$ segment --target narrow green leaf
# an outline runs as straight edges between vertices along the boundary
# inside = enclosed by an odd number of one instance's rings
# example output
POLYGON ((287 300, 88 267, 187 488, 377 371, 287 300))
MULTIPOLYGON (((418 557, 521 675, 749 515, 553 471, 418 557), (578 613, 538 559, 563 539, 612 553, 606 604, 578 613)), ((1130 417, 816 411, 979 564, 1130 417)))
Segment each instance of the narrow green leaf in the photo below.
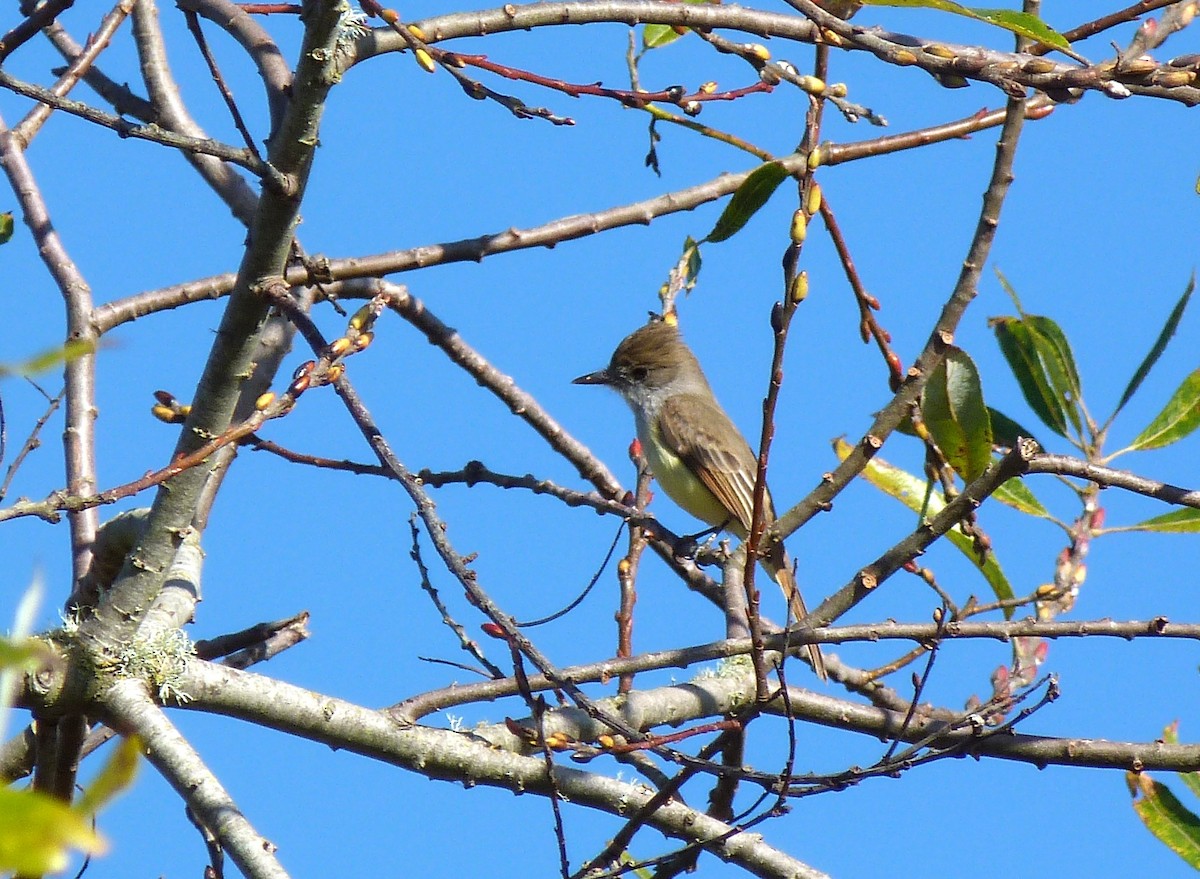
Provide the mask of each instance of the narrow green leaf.
POLYGON ((1134 799, 1133 808, 1144 824, 1157 838, 1194 868, 1200 869, 1200 818, 1186 808, 1168 788, 1145 773, 1140 774, 1129 772, 1126 776, 1127 784, 1134 799))
POLYGON ((1135 525, 1129 526, 1127 530, 1133 530, 1160 533, 1195 533, 1200 532, 1200 510, 1193 508, 1186 508, 1172 511, 1149 519, 1135 525))
MULTIPOLYGON (((1192 771, 1194 772, 1183 772, 1177 773, 1178 776, 1195 796, 1200 797, 1200 772, 1192 771)), ((1168 744, 1178 744, 1179 740, 1178 733, 1179 721, 1177 720, 1165 726, 1163 734, 1163 741, 1168 744)))
MULTIPOLYGON (((919 478, 876 457, 868 463, 862 474, 867 481, 885 493, 899 500, 914 511, 919 512, 924 508, 928 517, 936 516, 945 506, 945 499, 939 491, 929 491, 927 481, 919 478)), ((1014 598, 1014 593, 993 551, 981 565, 971 539, 963 534, 959 526, 955 525, 946 535, 947 539, 969 559, 983 575, 997 599, 1006 600, 1014 598)), ((834 442, 834 449, 839 460, 843 460, 853 451, 853 447, 840 438, 834 442)), ((1011 617, 1013 611, 1009 607, 1004 612, 1006 618, 1011 617)))
POLYGON ((104 851, 105 844, 91 827, 89 818, 73 809, 63 802, 37 791, 6 788, 0 788, 0 872, 14 872, 20 875, 39 875, 60 871, 67 867, 69 852, 74 849, 93 854, 104 851))
POLYGON ((992 430, 992 441, 994 445, 1006 449, 1013 448, 1019 438, 1023 437, 1037 440, 1034 433, 998 410, 988 406, 987 410, 992 430))
POLYGON ((686 235, 683 253, 686 258, 686 264, 685 268, 686 278, 685 289, 691 290, 697 282, 702 265, 701 253, 697 241, 686 235))
POLYGON ((62 346, 43 351, 24 361, 12 365, 0 364, 0 378, 11 376, 31 376, 47 370, 67 361, 92 353, 96 350, 96 342, 89 340, 72 340, 62 346))
POLYGON ((1021 317, 1025 317, 1025 311, 1015 288, 999 268, 994 268, 994 272, 1005 293, 1011 298, 1018 313, 1021 317))
POLYGON ((1029 315, 1023 319, 1033 332, 1034 342, 1041 360, 1064 413, 1071 422, 1076 432, 1080 433, 1081 427, 1078 405, 1081 394, 1081 383, 1071 348, 1064 334, 1055 321, 1045 316, 1029 315))
POLYGON ((1014 10, 965 7, 950 0, 862 0, 867 5, 906 8, 928 8, 953 13, 994 25, 1016 34, 1056 48, 1069 48, 1070 44, 1063 35, 1051 28, 1035 15, 1014 10))
POLYGON ((1020 477, 1015 477, 1004 482, 991 496, 999 501, 1024 513, 1043 518, 1052 518, 1049 512, 1031 491, 1026 483, 1020 477))
POLYGON ((739 187, 722 213, 711 232, 704 240, 715 243, 726 240, 741 230, 753 215, 764 206, 774 192, 789 175, 788 171, 778 162, 768 162, 753 171, 739 187))
POLYGON ((1156 341, 1136 371, 1121 397, 1113 413, 1113 419, 1132 397, 1161 356, 1177 328, 1195 287, 1195 277, 1193 273, 1182 295, 1172 310, 1156 341))
POLYGON ((12 212, 4 212, 0 214, 0 244, 8 243, 14 233, 14 220, 12 212))
POLYGON ((1032 332, 1020 318, 1008 317, 999 317, 988 319, 1002 352, 1014 374, 1024 397, 1037 416, 1052 430, 1062 436, 1066 436, 1066 417, 1062 410, 1059 400, 1040 361, 1032 332))
POLYGON ((987 408, 984 402, 978 371, 969 356, 959 348, 951 346, 925 386, 921 400, 921 412, 932 437, 956 473, 969 482, 981 475, 990 463, 992 456, 992 433, 987 408))
POLYGON ((643 28, 643 49, 648 50, 663 47, 675 41, 682 35, 669 25, 655 24, 646 24, 643 28))
POLYGON ((1200 368, 1189 375, 1175 392, 1164 408, 1144 430, 1133 441, 1126 451, 1160 448, 1171 444, 1183 438, 1200 426, 1200 368))

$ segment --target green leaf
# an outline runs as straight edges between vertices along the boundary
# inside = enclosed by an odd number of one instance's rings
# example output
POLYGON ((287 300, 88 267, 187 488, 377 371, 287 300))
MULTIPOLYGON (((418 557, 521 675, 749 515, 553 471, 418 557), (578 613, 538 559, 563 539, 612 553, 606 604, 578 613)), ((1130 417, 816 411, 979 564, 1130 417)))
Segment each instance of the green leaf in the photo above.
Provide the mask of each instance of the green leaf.
POLYGON ((0 363, 0 378, 12 376, 31 376, 47 370, 67 361, 92 353, 96 350, 96 342, 89 340, 72 340, 61 346, 44 351, 24 361, 11 365, 0 363))
POLYGON ((1071 348, 1064 334, 1055 321, 1047 317, 1027 314, 1024 319, 1033 332, 1036 345, 1054 389, 1063 403, 1063 410, 1077 433, 1082 429, 1078 409, 1078 402, 1081 397, 1081 384, 1071 348))
POLYGON ((1135 438, 1126 451, 1153 449, 1167 446, 1185 437, 1200 426, 1200 367, 1188 376, 1176 391, 1163 409, 1145 429, 1135 438))
POLYGON ((1017 440, 1022 437, 1036 440, 1036 436, 1029 430, 1000 411, 989 406, 987 409, 992 431, 992 439, 993 445, 1008 449, 1015 447, 1017 440))
MULTIPOLYGON (((1183 772, 1177 773, 1178 777, 1184 782, 1195 796, 1200 797, 1200 772, 1183 772)), ((1179 744, 1178 730, 1179 722, 1180 721, 1176 720, 1166 726, 1163 733, 1163 741, 1168 744, 1179 744)))
POLYGON ((1022 478, 1014 477, 1005 482, 993 493, 992 497, 999 501, 1024 513, 1043 518, 1052 518, 1049 512, 1031 491, 1022 478))
POLYGON ((642 41, 644 50, 648 50, 663 47, 675 41, 682 35, 670 25, 654 24, 646 24, 643 28, 642 41))
POLYGON ((789 173, 779 162, 768 162, 755 169, 738 188, 711 231, 704 241, 715 243, 726 240, 741 230, 753 215, 764 206, 771 196, 783 181, 788 178, 789 173))
POLYGON ((14 872, 20 875, 39 875, 63 870, 67 865, 70 850, 75 849, 92 854, 103 852, 105 844, 92 828, 89 817, 71 808, 68 804, 37 791, 6 788, 0 788, 0 872, 14 872))
POLYGON ((1078 433, 1080 425, 1077 401, 1080 395, 1080 383, 1072 352, 1065 336, 1050 318, 1032 315, 1019 317, 997 317, 988 319, 1003 353, 1018 382, 1024 397, 1039 418, 1058 434, 1067 436, 1068 421, 1078 433))
POLYGON ((1066 419, 1056 402, 1052 388, 1039 362, 1031 334, 1021 319, 1009 317, 989 318, 989 324, 993 330, 1002 353, 1014 374, 1024 397, 1037 416, 1056 433, 1066 437, 1066 419))
POLYGON ((968 355, 957 347, 951 346, 922 391, 921 412, 932 437, 956 473, 968 483, 981 475, 992 461, 992 432, 987 408, 984 402, 978 371, 968 355))
POLYGON ((1162 354, 1176 330, 1195 287, 1195 277, 1193 273, 1181 297, 1172 310, 1156 341, 1135 373, 1124 392, 1113 413, 1114 418, 1133 396, 1162 354))
POLYGON ((1025 317, 1025 311, 1015 288, 999 268, 995 266, 994 271, 1002 288, 1012 300, 1017 311, 1021 317, 1025 317))
POLYGON ((690 236, 686 236, 681 261, 685 275, 684 282, 684 289, 691 290, 698 281, 698 276, 702 266, 702 258, 698 243, 690 236))
POLYGON ((14 220, 12 212, 4 212, 0 214, 0 244, 7 243, 11 238, 14 232, 14 220))
POLYGON ((1200 532, 1200 510, 1193 508, 1184 508, 1165 513, 1124 529, 1160 533, 1195 533, 1200 532))
POLYGON ((928 8, 952 13, 988 23, 1048 46, 1064 49, 1069 48, 1070 44, 1065 37, 1047 25, 1037 16, 1027 13, 1005 9, 979 8, 965 7, 950 0, 862 0, 866 5, 905 8, 928 8))
POLYGON ((50 657, 50 651, 46 644, 35 639, 29 638, 14 639, 0 637, 0 669, 33 669, 46 662, 50 657))
MULTIPOLYGON (((936 516, 946 506, 944 498, 940 492, 928 490, 927 482, 877 457, 869 461, 862 475, 867 481, 887 494, 899 500, 911 509, 918 512, 924 508, 928 517, 936 516)), ((969 559, 981 572, 997 599, 1008 600, 1014 598, 1014 593, 993 552, 988 554, 987 558, 981 565, 975 552, 973 541, 963 534, 959 525, 955 525, 946 535, 947 539, 969 559)), ((843 460, 853 451, 853 447, 840 438, 834 442, 834 448, 839 460, 843 460)), ((1012 608, 1003 611, 1006 618, 1012 617, 1012 608)))
POLYGON ((1126 772, 1126 779, 1130 792, 1134 796, 1133 808, 1144 824, 1157 838, 1194 868, 1200 869, 1200 819, 1183 805, 1167 787, 1151 778, 1147 773, 1126 772))
POLYGON ((119 793, 131 785, 135 777, 142 751, 142 741, 136 736, 129 736, 122 739, 117 747, 109 757, 101 771, 86 789, 77 804, 76 809, 83 814, 93 815, 119 793))

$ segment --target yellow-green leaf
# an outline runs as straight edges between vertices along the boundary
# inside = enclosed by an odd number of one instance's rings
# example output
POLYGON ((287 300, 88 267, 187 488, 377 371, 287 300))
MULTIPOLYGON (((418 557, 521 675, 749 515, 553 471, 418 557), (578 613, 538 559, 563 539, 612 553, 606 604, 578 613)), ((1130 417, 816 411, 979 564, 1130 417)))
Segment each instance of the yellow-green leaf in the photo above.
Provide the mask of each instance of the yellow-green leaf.
MULTIPOLYGON (((887 494, 899 500, 911 509, 931 517, 936 516, 946 505, 944 498, 940 492, 930 490, 927 482, 876 457, 868 463, 862 474, 867 481, 887 494)), ((1009 600, 1014 598, 1014 593, 998 562, 994 552, 989 553, 985 561, 981 564, 975 551, 973 541, 963 534, 959 525, 955 525, 946 535, 947 539, 969 559, 981 572, 998 600, 1009 600)), ((853 451, 853 447, 840 438, 834 442, 834 449, 839 460, 844 460, 853 451)), ((1012 609, 1005 609, 1005 617, 1011 617, 1012 609)))
POLYGON ((105 844, 92 828, 89 817, 73 809, 65 803, 40 792, 29 790, 18 790, 0 787, 0 872, 13 872, 25 875, 38 875, 60 871, 66 867, 71 849, 96 855, 104 850, 105 844))
POLYGON ((644 50, 648 50, 663 47, 675 41, 682 35, 670 25, 656 24, 646 24, 643 28, 642 41, 644 50))
POLYGON ((14 220, 12 212, 4 212, 0 214, 0 244, 7 243, 11 238, 14 232, 14 220))
POLYGON ((1176 796, 1164 785, 1151 778, 1148 774, 1128 772, 1126 776, 1127 785, 1134 799, 1133 808, 1144 824, 1157 838, 1194 868, 1200 869, 1200 818, 1183 806, 1176 796))
POLYGON ((1200 367, 1186 378, 1170 399, 1164 408, 1146 428, 1133 441, 1126 451, 1160 448, 1171 444, 1183 438, 1200 426, 1200 367))
POLYGON ((135 736, 130 736, 121 740, 119 744, 110 756, 102 769, 84 791, 76 807, 82 814, 92 815, 119 793, 130 786, 134 779, 142 750, 141 740, 135 736))
POLYGON ((90 340, 72 340, 61 346, 44 351, 24 361, 11 365, 0 364, 0 378, 12 376, 32 376, 70 360, 92 353, 96 350, 96 343, 90 340))
POLYGON ((1007 9, 965 7, 950 0, 863 0, 864 5, 910 8, 928 8, 952 13, 988 23, 1027 38, 1055 48, 1069 48, 1070 44, 1063 35, 1051 28, 1035 15, 1007 9))
POLYGON ((1050 513, 1031 491, 1022 478, 1014 477, 1001 484, 991 497, 1026 514, 1044 518, 1051 518, 1050 513))
POLYGON ((768 162, 755 169, 740 185, 709 234, 704 240, 715 243, 726 240, 741 230, 753 215, 764 206, 771 196, 783 181, 788 178, 789 173, 779 162, 768 162))
POLYGON ((1186 508, 1165 513, 1122 530, 1132 530, 1163 533, 1195 533, 1200 532, 1200 510, 1193 508, 1186 508))
POLYGON ((47 660, 50 654, 48 647, 42 642, 31 638, 13 639, 0 637, 0 669, 15 668, 21 668, 28 669, 37 667, 47 660))
MULTIPOLYGON (((1200 772, 1192 771, 1194 772, 1183 772, 1177 773, 1178 777, 1186 784, 1189 789, 1195 796, 1200 797, 1200 772)), ((1178 744, 1179 740, 1178 733, 1179 721, 1177 720, 1165 726, 1163 734, 1163 741, 1168 744, 1178 744)))

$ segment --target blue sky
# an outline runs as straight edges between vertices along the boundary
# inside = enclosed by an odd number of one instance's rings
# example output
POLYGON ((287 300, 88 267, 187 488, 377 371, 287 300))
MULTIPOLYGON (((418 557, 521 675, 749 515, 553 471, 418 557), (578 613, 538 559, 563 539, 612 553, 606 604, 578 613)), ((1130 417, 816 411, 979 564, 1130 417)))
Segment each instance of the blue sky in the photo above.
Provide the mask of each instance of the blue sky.
MULTIPOLYGON (((644 167, 647 116, 597 99, 576 100, 501 81, 498 86, 578 120, 572 129, 514 119, 496 106, 469 101, 445 74, 425 75, 408 56, 385 56, 356 67, 332 93, 299 236, 309 252, 346 257, 464 238, 618 205, 753 167, 751 157, 662 125, 661 180, 644 167)), ((955 338, 980 364, 988 403, 1037 429, 985 321, 1013 310, 991 271, 1002 268, 1031 312, 1053 316, 1071 339, 1092 412, 1107 415, 1196 266, 1195 119, 1181 104, 1090 96, 1026 127, 1014 184, 980 294, 955 338)), ((226 484, 206 537, 205 598, 190 634, 199 639, 309 609, 313 637, 260 670, 287 681, 371 706, 452 682, 456 672, 418 657, 462 658, 423 594, 409 557, 408 501, 397 487, 370 478, 306 472, 261 453, 244 452, 226 484)), ((948 760, 846 792, 797 801, 794 816, 764 828, 786 851, 837 877, 956 873, 1001 860, 1028 876, 1183 876, 1188 869, 1135 821, 1120 773, 948 760)), ((179 711, 171 713, 294 874, 550 875, 558 866, 546 801, 450 785, 232 721, 179 711)), ((602 236, 399 276, 430 309, 530 393, 628 483, 631 419, 617 396, 569 380, 604 364, 617 341, 642 322, 685 237, 708 233, 720 203, 602 236)), ((29 152, 57 228, 101 301, 237 267, 244 232, 171 152, 56 115, 29 152)), ((973 138, 822 170, 820 179, 905 365, 920 349, 964 258, 995 149, 992 132, 973 138)), ((371 349, 348 364, 356 385, 409 468, 456 469, 470 459, 583 487, 571 468, 401 320, 385 317, 371 349)), ((859 436, 889 396, 878 352, 858 341, 855 308, 824 232, 816 223, 803 255, 813 289, 793 325, 770 477, 780 507, 800 499, 834 463, 830 439, 859 436)), ((481 583, 516 618, 540 617, 569 601, 592 575, 613 535, 614 522, 511 491, 450 487, 434 495, 457 548, 478 554, 481 583)), ((785 188, 736 238, 706 247, 699 286, 681 306, 681 324, 726 408, 747 433, 755 433, 769 365, 769 316, 793 205, 785 188)), ((1089 640, 1052 644, 1045 670, 1058 675, 1064 696, 1021 726, 1026 733, 1150 741, 1178 717, 1185 742, 1200 730, 1194 645, 1089 640)), ((220 316, 221 303, 204 303, 119 328, 99 357, 100 484, 119 485, 167 461, 176 433, 147 414, 156 388, 189 398, 220 316)), ((1196 620, 1195 537, 1114 535, 1095 540, 1075 618, 1196 620)), ((113 846, 90 876, 197 875, 205 853, 178 800, 150 768, 100 820, 113 846)), ((813 605, 914 525, 908 511, 861 485, 788 542, 813 605)), ((917 69, 895 70, 855 53, 834 53, 832 78, 891 120, 890 134, 965 116, 1002 99, 983 85, 947 92, 917 69)), ((507 35, 459 47, 569 81, 625 85, 626 27, 615 25, 507 35)), ((2 251, 9 293, 0 330, 0 361, 13 361, 61 341, 61 306, 23 226, 2 251)), ((635 647, 649 650, 720 638, 722 621, 649 559, 640 579, 635 647)), ((26 520, 4 523, 2 618, 9 618, 24 585, 41 570, 53 595, 41 621, 52 626, 69 578, 66 526, 26 520)), ((1018 593, 1049 580, 1064 539, 1057 530, 990 503, 982 516, 1018 593)), ((805 102, 785 88, 730 105, 707 105, 699 119, 783 154, 797 143, 805 102)), ((329 391, 311 394, 264 435, 303 452, 368 461, 368 452, 329 391)), ((578 610, 536 636, 561 666, 613 653, 615 580, 609 574, 578 610)), ((749 69, 689 38, 651 55, 641 68, 644 86, 749 83, 749 69)), ((1114 450, 1138 433, 1196 364, 1200 317, 1194 313, 1113 431, 1114 450)), ((990 671, 1009 660, 1003 645, 961 643, 944 648, 926 698, 952 709, 987 691, 990 671)), ((176 71, 213 136, 236 139, 174 11, 162 9, 176 71)), ((886 746, 854 734, 800 727, 798 769, 825 772, 874 761, 886 746)), ((1006 35, 928 11, 865 10, 860 19, 905 32, 1007 48, 1006 35)), ((928 620, 936 599, 913 578, 899 577, 851 613, 849 621, 928 620)), ((1194 436, 1165 451, 1122 457, 1117 465, 1190 487, 1200 484, 1194 436)), ((43 496, 62 483, 56 421, 6 498, 43 496)), ((27 385, 9 379, 2 390, 11 459, 43 404, 27 385)), ((566 810, 573 865, 595 852, 619 825, 593 812, 566 810)), ((209 34, 257 133, 264 123, 254 77, 228 42, 209 34)), ((952 551, 939 547, 924 560, 959 599, 987 587, 952 551)), ((1138 521, 1165 509, 1111 490, 1102 495, 1111 525, 1138 521)), ((57 60, 31 43, 5 69, 42 83, 57 60)), ((779 764, 781 728, 762 727, 748 757, 761 769, 779 764)), ((1092 3, 1048 4, 1046 19, 1063 30, 1102 11, 1092 3)), ((1072 516, 1071 495, 1046 476, 1030 485, 1058 515, 1072 516)), ((828 113, 825 138, 843 143, 880 134, 828 113)), ((434 570, 444 595, 469 627, 480 622, 448 577, 434 570)), ((512 703, 464 709, 465 725, 524 713, 512 703)), ((879 646, 851 645, 834 652, 865 667, 891 655, 879 646)), ((105 66, 112 78, 136 81, 137 67, 126 45, 105 66)), ((1097 59, 1133 33, 1128 25, 1079 47, 1097 59)), ((882 457, 919 468, 919 448, 896 437, 882 457)), ((294 55, 296 22, 280 15, 266 23, 294 55)), ((681 533, 694 524, 661 497, 652 509, 681 533)), ((806 70, 812 50, 775 41, 771 50, 806 70)), ((95 25, 90 9, 72 9, 63 20, 80 37, 95 25)), ((12 126, 27 104, 0 93, 0 112, 12 126)), ((1194 32, 1169 42, 1161 57, 1196 51, 1194 32)), ((412 21, 451 7, 420 2, 400 11, 412 21)), ((641 857, 661 852, 661 840, 648 833, 634 848, 641 857)), ((1037 434, 1053 452, 1071 450, 1044 428, 1037 434)), ((344 324, 327 310, 318 319, 329 336, 344 324)), ((724 872, 706 856, 700 876, 724 872)), ((308 357, 298 348, 284 373, 308 357)))

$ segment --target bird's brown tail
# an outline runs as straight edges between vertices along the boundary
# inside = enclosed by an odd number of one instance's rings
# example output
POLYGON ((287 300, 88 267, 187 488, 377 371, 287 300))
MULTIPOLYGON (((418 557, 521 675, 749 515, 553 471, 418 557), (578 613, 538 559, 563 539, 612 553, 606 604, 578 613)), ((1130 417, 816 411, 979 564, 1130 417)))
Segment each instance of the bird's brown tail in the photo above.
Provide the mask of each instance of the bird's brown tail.
MULTIPOLYGON (((808 616, 808 611, 791 567, 790 561, 782 543, 777 543, 770 553, 762 558, 763 566, 778 584, 783 592, 792 615, 797 622, 804 620, 808 616)), ((822 681, 827 680, 827 672, 822 652, 818 644, 809 644, 806 648, 815 672, 822 681)))

